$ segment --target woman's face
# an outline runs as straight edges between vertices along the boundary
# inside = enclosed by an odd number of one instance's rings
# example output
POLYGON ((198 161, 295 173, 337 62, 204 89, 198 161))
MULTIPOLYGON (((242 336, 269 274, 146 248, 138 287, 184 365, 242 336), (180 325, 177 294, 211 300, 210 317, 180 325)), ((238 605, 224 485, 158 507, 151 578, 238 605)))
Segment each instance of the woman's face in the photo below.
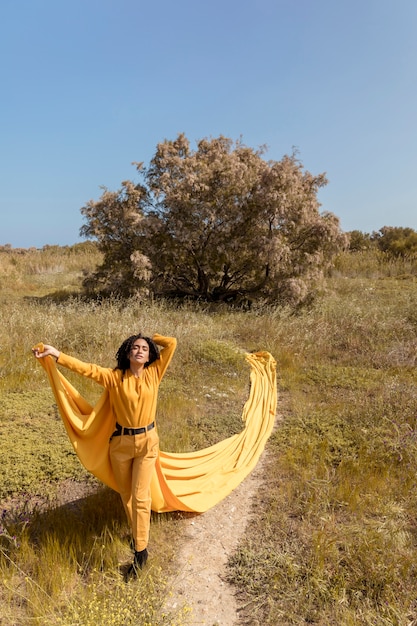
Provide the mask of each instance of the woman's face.
POLYGON ((145 363, 149 362, 149 345, 145 339, 139 338, 133 344, 129 354, 129 360, 131 364, 140 365, 145 365, 145 363))

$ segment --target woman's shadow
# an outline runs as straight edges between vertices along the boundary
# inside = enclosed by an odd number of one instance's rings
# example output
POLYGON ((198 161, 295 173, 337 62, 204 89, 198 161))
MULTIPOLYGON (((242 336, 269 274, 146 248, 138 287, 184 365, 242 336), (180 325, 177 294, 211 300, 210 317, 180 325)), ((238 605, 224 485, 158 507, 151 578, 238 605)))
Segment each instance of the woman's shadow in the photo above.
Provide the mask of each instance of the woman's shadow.
MULTIPOLYGON (((17 509, 11 510, 2 524, 8 528, 8 534, 20 535, 25 534, 31 547, 41 558, 49 552, 50 559, 54 551, 60 551, 81 576, 87 576, 92 570, 101 571, 114 568, 116 562, 119 572, 128 581, 127 573, 133 558, 133 544, 130 530, 119 494, 108 487, 98 486, 94 493, 69 501, 64 504, 35 507, 30 513, 17 509)), ((190 516, 187 512, 162 513, 151 513, 151 535, 153 525, 156 532, 161 522, 175 523, 190 516)))

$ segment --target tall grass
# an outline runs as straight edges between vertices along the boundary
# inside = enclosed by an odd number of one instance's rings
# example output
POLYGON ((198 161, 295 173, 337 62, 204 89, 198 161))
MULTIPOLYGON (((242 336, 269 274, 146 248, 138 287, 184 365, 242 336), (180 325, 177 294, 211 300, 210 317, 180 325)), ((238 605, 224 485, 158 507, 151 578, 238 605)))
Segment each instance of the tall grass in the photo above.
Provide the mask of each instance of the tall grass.
POLYGON ((94 269, 101 260, 101 255, 97 250, 96 246, 89 241, 71 246, 46 246, 42 249, 16 249, 6 246, 0 247, 0 302, 14 300, 32 296, 40 298, 53 293, 62 297, 72 293, 79 293, 83 274, 94 269))
MULTIPOLYGON (((126 336, 137 331, 170 333, 179 339, 178 350, 161 388, 158 417, 162 448, 171 451, 197 449, 239 431, 241 410, 247 395, 248 369, 242 353, 256 349, 267 349, 277 358, 280 423, 268 446, 267 469, 246 536, 229 563, 229 575, 239 591, 241 624, 410 626, 417 617, 415 585, 417 555, 416 530, 417 394, 416 390, 417 310, 416 266, 409 260, 383 262, 376 254, 344 254, 327 280, 324 296, 309 309, 295 314, 287 309, 256 307, 245 313, 224 308, 207 311, 190 304, 175 308, 163 303, 141 305, 134 301, 112 301, 99 305, 71 299, 37 299, 63 287, 66 271, 53 287, 38 286, 29 297, 3 301, 0 308, 0 400, 1 422, 0 454, 4 475, 0 492, 4 502, 20 493, 20 503, 50 500, 52 507, 22 506, 4 515, 0 540, 0 600, 7 609, 5 624, 160 624, 187 623, 187 606, 171 617, 162 614, 163 596, 169 592, 165 564, 173 559, 176 545, 181 539, 181 515, 153 516, 151 530, 152 566, 137 584, 123 585, 120 569, 129 558, 126 523, 117 495, 90 482, 95 491, 74 505, 54 503, 56 489, 63 479, 86 482, 87 477, 70 450, 42 371, 29 352, 32 345, 41 339, 86 360, 113 365, 116 348, 126 336)), ((74 377, 76 386, 93 401, 100 391, 91 383, 74 377)), ((38 268, 46 265, 40 254, 38 268)))
MULTIPOLYGON (((2 469, 0 484, 3 514, 0 524, 0 603, 8 608, 3 618, 6 625, 47 624, 149 624, 153 626, 184 623, 188 615, 186 606, 169 615, 163 613, 164 598, 169 591, 169 570, 181 533, 180 517, 175 514, 153 515, 151 529, 150 566, 137 583, 126 586, 123 580, 124 566, 130 562, 129 534, 119 496, 107 489, 103 489, 83 470, 69 444, 42 369, 31 354, 31 347, 41 339, 83 359, 114 366, 116 349, 127 336, 139 330, 148 334, 155 332, 176 336, 179 341, 178 351, 160 390, 158 421, 162 448, 169 451, 190 450, 209 445, 241 429, 240 415, 247 393, 248 367, 227 329, 218 319, 207 317, 194 307, 172 308, 162 304, 141 305, 134 301, 111 301, 100 304, 84 302, 75 297, 55 300, 51 295, 48 299, 34 297, 3 301, 0 310, 0 412, 1 417, 0 458, 2 469), (86 484, 98 494, 89 493, 77 506, 62 500, 62 490, 76 494, 86 492, 86 484)), ((80 391, 93 403, 99 397, 100 387, 66 372, 80 391)))
POLYGON ((310 310, 276 324, 276 351, 280 367, 281 405, 285 418, 271 440, 267 476, 247 537, 230 561, 230 576, 241 591, 248 624, 393 625, 409 626, 417 623, 416 568, 416 533, 417 393, 416 389, 417 329, 415 313, 417 286, 416 275, 409 274, 405 281, 399 260, 395 279, 390 265, 387 275, 368 278, 363 275, 334 275, 327 283, 327 295, 310 310))
POLYGON ((346 252, 339 255, 331 272, 333 276, 340 276, 352 278, 360 277, 363 278, 378 278, 395 277, 399 278, 406 277, 415 276, 417 271, 417 259, 416 255, 411 255, 403 257, 396 257, 386 252, 376 249, 369 249, 367 250, 352 252, 346 252))

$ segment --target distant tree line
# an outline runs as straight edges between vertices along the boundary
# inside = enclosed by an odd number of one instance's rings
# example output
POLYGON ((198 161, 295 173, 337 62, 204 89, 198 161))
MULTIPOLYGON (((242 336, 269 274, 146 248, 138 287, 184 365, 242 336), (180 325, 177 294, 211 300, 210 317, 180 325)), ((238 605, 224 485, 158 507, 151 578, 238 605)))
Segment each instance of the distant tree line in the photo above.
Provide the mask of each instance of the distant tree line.
POLYGON ((417 255, 417 233, 414 229, 406 227, 398 227, 384 226, 379 231, 375 231, 371 233, 364 233, 358 230, 355 230, 348 233, 349 241, 349 250, 354 252, 372 249, 377 249, 385 253, 389 256, 400 257, 414 256, 417 255))
POLYGON ((81 236, 95 240, 104 260, 97 269, 84 278, 84 288, 89 295, 148 296, 166 296, 221 302, 237 302, 260 299, 265 302, 299 305, 312 300, 324 274, 337 254, 348 246, 347 235, 341 231, 338 218, 330 212, 320 213, 317 192, 328 183, 324 174, 314 175, 304 169, 296 154, 286 155, 280 161, 264 160, 264 149, 253 149, 223 136, 198 141, 194 151, 184 133, 172 141, 166 140, 158 144, 149 165, 135 163, 141 182, 123 181, 119 190, 111 191, 104 187, 100 199, 89 201, 81 210, 85 222, 80 231, 81 236))

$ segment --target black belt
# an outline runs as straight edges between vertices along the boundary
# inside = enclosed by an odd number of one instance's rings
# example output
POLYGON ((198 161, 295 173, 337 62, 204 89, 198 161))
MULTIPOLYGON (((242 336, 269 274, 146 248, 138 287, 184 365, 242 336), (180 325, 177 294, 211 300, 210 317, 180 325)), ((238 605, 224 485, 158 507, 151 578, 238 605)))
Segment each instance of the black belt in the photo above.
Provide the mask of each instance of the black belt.
POLYGON ((155 422, 153 422, 146 427, 134 428, 122 427, 120 424, 116 423, 116 429, 112 435, 112 437, 116 436, 125 435, 135 435, 142 434, 154 428, 155 426, 155 422))

